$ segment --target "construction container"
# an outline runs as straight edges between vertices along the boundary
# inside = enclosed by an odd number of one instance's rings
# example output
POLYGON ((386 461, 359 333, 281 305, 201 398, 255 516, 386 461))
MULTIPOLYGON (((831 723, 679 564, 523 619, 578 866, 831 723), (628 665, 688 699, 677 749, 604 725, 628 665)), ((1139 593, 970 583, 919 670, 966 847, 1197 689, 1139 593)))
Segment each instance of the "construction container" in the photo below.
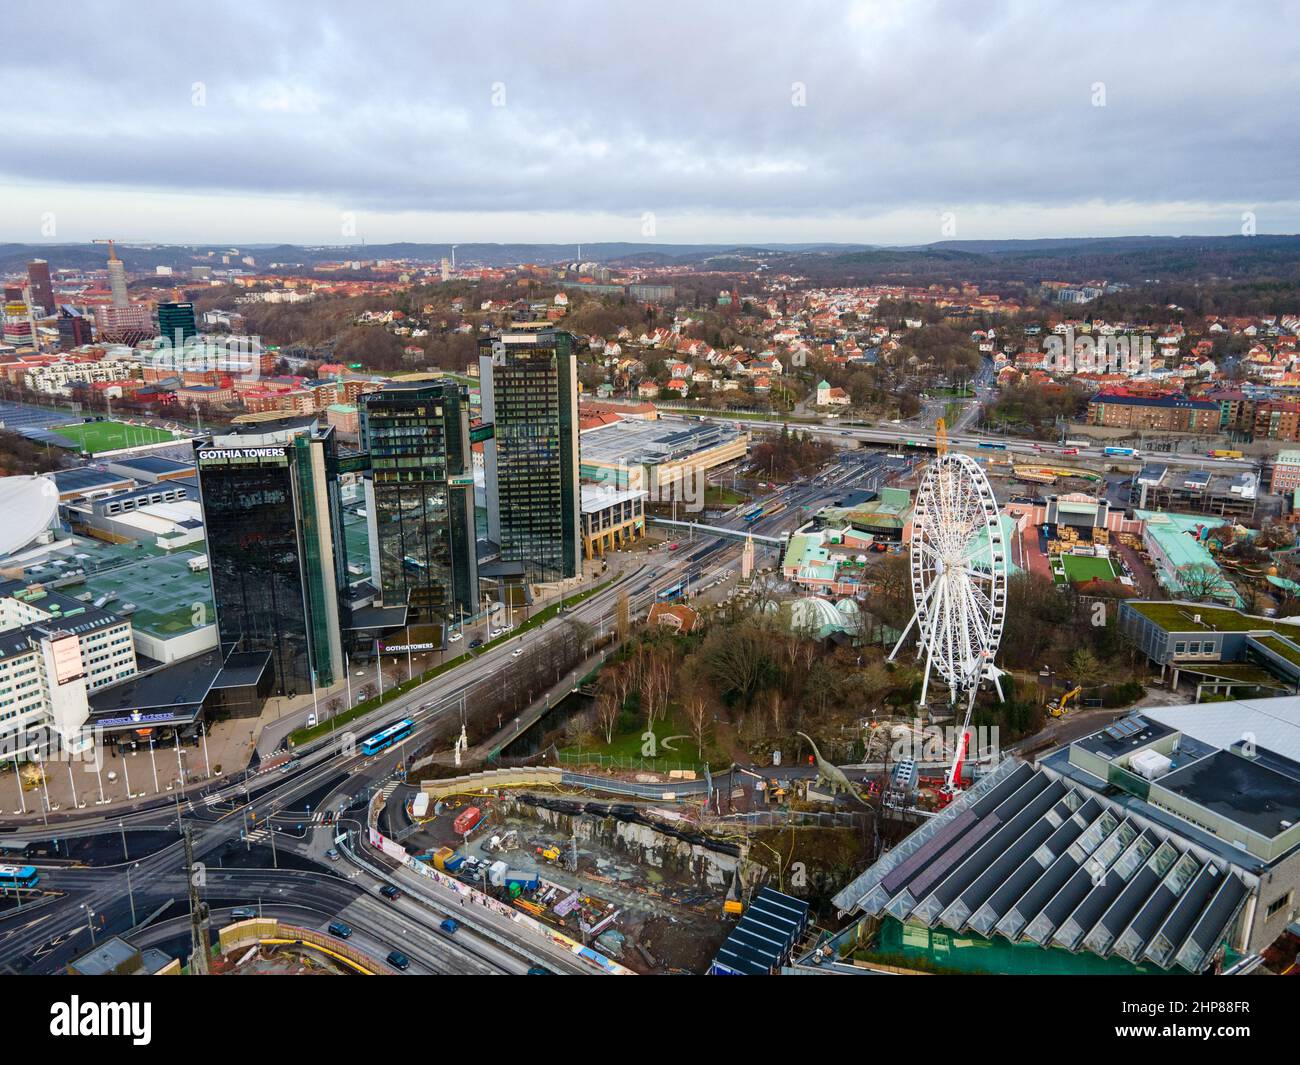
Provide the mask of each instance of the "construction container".
POLYGON ((478 807, 471 806, 462 811, 456 818, 453 824, 454 831, 458 834, 463 836, 477 826, 484 816, 478 807))

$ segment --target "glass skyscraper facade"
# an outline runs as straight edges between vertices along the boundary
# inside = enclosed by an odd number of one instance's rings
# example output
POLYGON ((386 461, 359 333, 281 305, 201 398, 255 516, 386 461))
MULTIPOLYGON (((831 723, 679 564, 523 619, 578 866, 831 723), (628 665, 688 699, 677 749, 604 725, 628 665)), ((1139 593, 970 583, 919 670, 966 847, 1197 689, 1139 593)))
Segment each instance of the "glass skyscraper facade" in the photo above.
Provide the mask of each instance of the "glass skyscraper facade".
POLYGON ((475 614, 479 608, 474 511, 474 485, 470 445, 467 389, 449 379, 392 383, 380 391, 361 395, 360 425, 362 446, 369 454, 371 475, 366 488, 373 575, 385 606, 407 605, 409 622, 445 625, 448 621, 475 614))
POLYGON ((197 335, 197 329, 194 305, 190 302, 165 302, 159 304, 157 308, 158 323, 160 335, 177 348, 184 346, 185 342, 197 335))
POLYGON ((343 677, 341 630, 346 608, 347 572, 338 481, 337 451, 333 428, 302 421, 291 426, 281 422, 255 424, 194 442, 205 520, 209 566, 220 642, 224 652, 264 652, 270 655, 274 695, 309 693, 314 671, 317 687, 329 687, 343 677))
POLYGON ((577 362, 572 334, 543 325, 506 331, 480 342, 480 379, 484 421, 493 424, 492 438, 485 443, 485 475, 490 538, 499 544, 503 561, 523 562, 531 580, 551 580, 579 575, 581 565, 577 362))

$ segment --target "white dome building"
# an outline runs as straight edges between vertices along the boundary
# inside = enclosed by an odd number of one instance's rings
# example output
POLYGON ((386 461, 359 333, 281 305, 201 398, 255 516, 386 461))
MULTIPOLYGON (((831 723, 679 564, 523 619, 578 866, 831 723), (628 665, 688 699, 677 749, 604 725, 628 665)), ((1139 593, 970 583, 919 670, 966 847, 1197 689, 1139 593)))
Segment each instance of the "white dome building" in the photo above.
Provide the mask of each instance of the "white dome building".
POLYGON ((56 523, 59 496, 57 487, 52 478, 46 476, 19 475, 0 478, 0 560, 22 551, 56 523))
POLYGON ((824 639, 837 632, 844 633, 849 632, 850 622, 838 608, 826 600, 814 597, 806 597, 795 600, 791 605, 791 631, 799 633, 813 633, 817 639, 824 639))

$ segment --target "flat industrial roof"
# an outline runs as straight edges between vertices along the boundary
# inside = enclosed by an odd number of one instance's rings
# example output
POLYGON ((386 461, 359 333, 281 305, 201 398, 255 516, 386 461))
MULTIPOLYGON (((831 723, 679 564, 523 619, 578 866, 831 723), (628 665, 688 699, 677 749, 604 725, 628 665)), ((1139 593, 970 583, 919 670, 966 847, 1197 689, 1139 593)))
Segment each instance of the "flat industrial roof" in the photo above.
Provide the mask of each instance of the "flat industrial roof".
POLYGON ((604 486, 582 484, 581 489, 581 510, 585 513, 594 513, 620 503, 649 496, 646 491, 633 489, 620 490, 604 486))
POLYGON ((121 457, 110 459, 109 465, 130 470, 138 470, 143 473, 156 474, 176 473, 181 471, 194 469, 194 464, 182 462, 156 456, 139 456, 135 457, 121 457))
POLYGON ((207 545, 200 543, 187 550, 164 554, 139 554, 136 558, 122 557, 118 564, 87 573, 84 586, 95 596, 112 595, 117 597, 105 605, 111 610, 120 610, 127 602, 136 606, 129 616, 134 627, 157 637, 170 638, 214 622, 215 614, 212 600, 210 576, 207 569, 191 570, 188 563, 204 554, 207 545))
POLYGON ((1159 777, 1158 785, 1269 839, 1273 838, 1300 821, 1300 781, 1262 763, 1226 750, 1219 751, 1159 777))
POLYGON ((1141 714, 1147 719, 1183 733, 1216 748, 1227 749, 1249 734, 1257 747, 1266 749, 1300 764, 1300 695, 1259 699, 1223 701, 1210 703, 1144 707, 1141 714))
POLYGON ((53 471, 49 476, 53 477, 61 495, 106 489, 113 486, 129 487, 133 480, 128 476, 88 467, 75 468, 53 471))
POLYGON ((685 423, 667 419, 648 421, 640 419, 626 419, 582 433, 581 458, 583 462, 617 463, 626 465, 639 464, 656 464, 683 459, 693 454, 736 441, 742 434, 730 426, 718 423, 685 423))

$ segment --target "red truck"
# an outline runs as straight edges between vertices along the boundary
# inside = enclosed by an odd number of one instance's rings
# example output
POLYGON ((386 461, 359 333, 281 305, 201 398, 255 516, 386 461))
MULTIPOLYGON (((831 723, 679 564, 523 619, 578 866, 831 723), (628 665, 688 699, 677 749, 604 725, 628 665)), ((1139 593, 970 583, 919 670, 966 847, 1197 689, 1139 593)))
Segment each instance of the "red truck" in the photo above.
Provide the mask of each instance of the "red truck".
POLYGON ((461 812, 454 821, 453 826, 456 833, 463 836, 474 829, 482 819, 483 815, 481 810, 477 807, 471 806, 461 812))

